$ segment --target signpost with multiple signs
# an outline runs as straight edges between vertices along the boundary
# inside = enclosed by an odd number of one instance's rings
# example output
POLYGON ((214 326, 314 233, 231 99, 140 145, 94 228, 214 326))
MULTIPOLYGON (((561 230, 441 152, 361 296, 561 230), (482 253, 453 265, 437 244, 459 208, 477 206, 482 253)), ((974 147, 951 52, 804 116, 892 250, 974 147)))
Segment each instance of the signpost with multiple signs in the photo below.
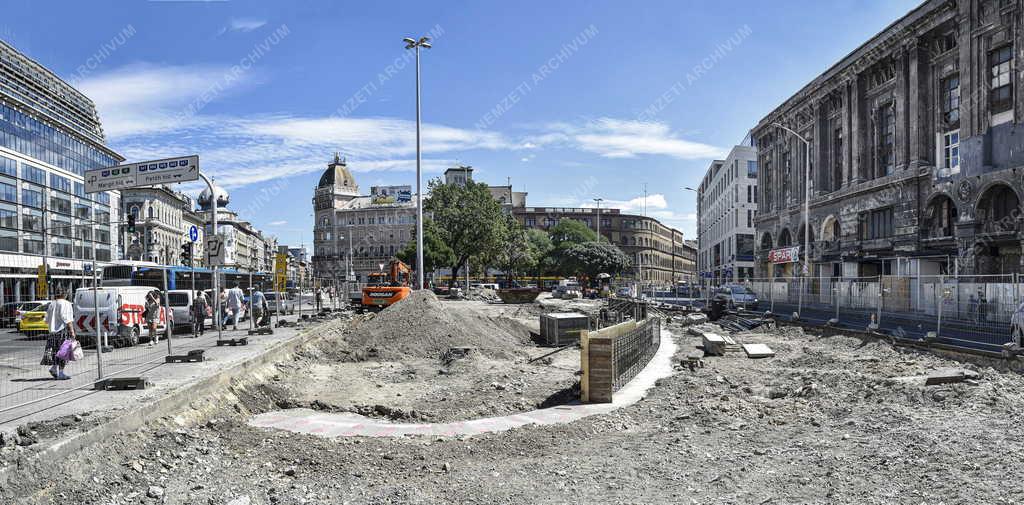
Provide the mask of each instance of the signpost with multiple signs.
POLYGON ((108 167, 86 171, 84 175, 86 192, 91 193, 155 185, 195 181, 199 179, 199 160, 198 155, 191 155, 108 167))

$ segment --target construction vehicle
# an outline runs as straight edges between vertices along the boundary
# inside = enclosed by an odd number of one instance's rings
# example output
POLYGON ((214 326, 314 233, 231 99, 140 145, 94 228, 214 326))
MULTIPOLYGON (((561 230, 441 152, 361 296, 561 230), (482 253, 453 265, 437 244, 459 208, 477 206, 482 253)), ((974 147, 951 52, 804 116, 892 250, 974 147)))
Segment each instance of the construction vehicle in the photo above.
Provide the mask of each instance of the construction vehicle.
POLYGON ((410 279, 412 271, 408 265, 397 259, 393 259, 387 266, 387 270, 383 269, 379 272, 370 273, 367 277, 367 286, 363 288, 361 310, 379 311, 411 295, 410 279))

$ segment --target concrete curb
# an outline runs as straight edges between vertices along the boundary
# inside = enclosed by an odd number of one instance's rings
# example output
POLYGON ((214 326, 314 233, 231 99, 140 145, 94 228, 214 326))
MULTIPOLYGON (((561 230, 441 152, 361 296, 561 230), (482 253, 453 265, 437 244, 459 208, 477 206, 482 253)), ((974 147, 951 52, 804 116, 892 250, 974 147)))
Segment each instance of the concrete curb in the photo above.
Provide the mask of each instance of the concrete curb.
POLYGON ((287 340, 272 343, 260 354, 235 364, 210 376, 183 385, 152 402, 143 403, 89 430, 54 440, 35 449, 34 453, 25 454, 19 463, 0 470, 0 485, 6 485, 13 471, 36 464, 45 464, 65 458, 81 449, 118 434, 138 429, 153 421, 167 416, 179 410, 187 408, 198 398, 213 394, 229 385, 233 380, 261 367, 284 359, 294 353, 296 349, 315 339, 319 334, 308 331, 332 322, 328 321, 314 326, 299 329, 298 334, 287 340))

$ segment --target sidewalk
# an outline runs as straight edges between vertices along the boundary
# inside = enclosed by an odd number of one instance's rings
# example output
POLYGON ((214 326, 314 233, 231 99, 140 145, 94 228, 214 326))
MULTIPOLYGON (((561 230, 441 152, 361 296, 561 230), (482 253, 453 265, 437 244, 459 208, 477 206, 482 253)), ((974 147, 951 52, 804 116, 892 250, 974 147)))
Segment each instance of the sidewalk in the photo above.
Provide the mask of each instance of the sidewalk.
MULTIPOLYGON (((1 377, 5 381, 4 396, 20 394, 34 399, 59 393, 63 394, 0 412, 0 431, 8 431, 26 423, 47 421, 77 415, 88 415, 88 420, 93 424, 160 399, 172 392, 252 359, 288 343, 310 327, 315 327, 316 323, 307 323, 302 327, 275 328, 272 335, 247 335, 248 322, 239 324, 239 330, 224 330, 222 338, 248 338, 248 346, 217 346, 217 330, 209 328, 203 337, 192 338, 191 334, 173 335, 171 341, 174 354, 187 354, 189 350, 201 349, 205 351, 205 362, 164 364, 164 358, 167 354, 166 342, 162 340, 154 347, 140 346, 104 354, 105 377, 144 376, 151 384, 145 390, 123 391, 94 391, 91 386, 97 377, 95 368, 73 370, 70 366, 68 371, 74 374, 73 380, 62 381, 50 380, 44 366, 1 377), (128 367, 134 367, 122 373, 111 374, 128 367)), ((94 362, 95 350, 87 350, 86 355, 94 362)), ((295 322, 298 318, 298 314, 280 319, 295 322)))

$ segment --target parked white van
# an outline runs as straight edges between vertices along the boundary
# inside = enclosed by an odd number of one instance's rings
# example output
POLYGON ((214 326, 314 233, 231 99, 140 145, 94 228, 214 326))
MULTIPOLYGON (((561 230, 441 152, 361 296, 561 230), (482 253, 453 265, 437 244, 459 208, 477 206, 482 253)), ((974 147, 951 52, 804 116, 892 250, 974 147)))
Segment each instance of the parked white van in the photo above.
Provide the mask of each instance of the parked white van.
MULTIPOLYGON (((149 338, 143 315, 147 293, 155 292, 160 296, 160 291, 151 287, 137 286, 100 287, 95 294, 98 303, 94 306, 94 291, 90 288, 80 288, 76 290, 73 302, 76 333, 83 346, 95 345, 97 335, 96 328, 99 327, 107 336, 107 344, 117 347, 138 345, 141 337, 149 338), (96 319, 95 306, 98 306, 99 324, 96 319)), ((161 334, 165 333, 166 313, 162 305, 157 322, 157 331, 161 334)))

